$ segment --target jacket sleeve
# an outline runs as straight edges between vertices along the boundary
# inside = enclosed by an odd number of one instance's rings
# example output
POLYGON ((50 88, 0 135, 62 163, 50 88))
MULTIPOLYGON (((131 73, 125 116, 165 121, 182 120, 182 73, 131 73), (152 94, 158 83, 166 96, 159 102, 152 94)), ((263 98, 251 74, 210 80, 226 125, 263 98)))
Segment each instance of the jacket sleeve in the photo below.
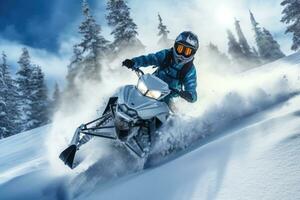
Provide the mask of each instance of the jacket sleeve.
POLYGON ((196 102, 197 100, 197 93, 196 89, 197 85, 197 76, 195 67, 194 65, 191 69, 186 75, 183 81, 184 91, 185 91, 189 92, 192 96, 192 98, 191 102, 196 102))
POLYGON ((153 65, 157 66, 161 66, 164 61, 167 54, 169 50, 167 49, 160 51, 159 52, 146 55, 141 55, 143 56, 136 57, 131 60, 133 60, 135 64, 134 65, 135 68, 151 66, 153 65))

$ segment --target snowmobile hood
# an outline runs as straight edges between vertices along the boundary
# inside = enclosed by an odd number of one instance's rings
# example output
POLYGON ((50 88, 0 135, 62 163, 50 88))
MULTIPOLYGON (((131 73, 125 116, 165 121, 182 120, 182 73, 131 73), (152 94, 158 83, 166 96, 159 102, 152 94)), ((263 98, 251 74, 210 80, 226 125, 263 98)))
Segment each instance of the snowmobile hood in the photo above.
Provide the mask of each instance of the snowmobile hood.
POLYGON ((120 91, 118 97, 118 105, 120 105, 124 104, 129 108, 135 110, 140 118, 145 119, 149 119, 155 116, 166 113, 169 113, 169 109, 168 105, 164 102, 159 101, 145 96, 133 85, 129 85, 120 89, 120 91))

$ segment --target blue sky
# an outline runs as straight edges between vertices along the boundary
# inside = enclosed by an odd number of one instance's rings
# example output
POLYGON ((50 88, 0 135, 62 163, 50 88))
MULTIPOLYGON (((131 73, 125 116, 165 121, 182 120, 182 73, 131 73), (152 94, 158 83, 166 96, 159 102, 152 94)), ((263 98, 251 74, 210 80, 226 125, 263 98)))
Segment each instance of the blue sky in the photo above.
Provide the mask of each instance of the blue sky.
MULTIPOLYGON (((248 10, 251 9, 260 25, 269 29, 279 43, 286 54, 290 54, 291 36, 283 34, 287 25, 280 23, 282 7, 280 5, 281 0, 209 0, 191 0, 187 1, 177 0, 153 0, 149 1, 137 0, 127 0, 131 9, 131 15, 138 26, 139 38, 148 48, 146 53, 151 51, 156 50, 157 33, 157 13, 160 13, 165 23, 170 31, 170 39, 175 38, 177 34, 184 30, 191 30, 198 34, 200 41, 200 45, 204 46, 211 42, 216 43, 223 52, 227 52, 227 41, 226 28, 234 30, 233 23, 233 17, 239 18, 243 30, 251 46, 255 45, 251 24, 250 23, 248 10)), ((12 66, 16 67, 16 63, 21 52, 21 48, 25 46, 29 48, 33 63, 41 65, 44 72, 51 85, 56 81, 63 83, 67 68, 72 52, 72 46, 77 43, 80 38, 77 32, 77 28, 82 19, 81 10, 81 0, 0 0, 0 51, 6 51, 9 60, 12 66)), ((98 23, 102 25, 103 34, 108 40, 112 39, 110 34, 111 30, 107 25, 105 19, 105 8, 106 0, 88 0, 93 14, 96 18, 98 23)))
MULTIPOLYGON (((36 48, 42 48, 51 51, 57 51, 60 45, 59 43, 60 35, 71 30, 74 30, 73 23, 75 21, 80 17, 81 2, 78 0, 53 0, 49 1, 45 0, 0 0, 0 35, 6 39, 20 42, 21 43, 36 48)), ((96 1, 90 1, 91 7, 94 7, 96 1)))

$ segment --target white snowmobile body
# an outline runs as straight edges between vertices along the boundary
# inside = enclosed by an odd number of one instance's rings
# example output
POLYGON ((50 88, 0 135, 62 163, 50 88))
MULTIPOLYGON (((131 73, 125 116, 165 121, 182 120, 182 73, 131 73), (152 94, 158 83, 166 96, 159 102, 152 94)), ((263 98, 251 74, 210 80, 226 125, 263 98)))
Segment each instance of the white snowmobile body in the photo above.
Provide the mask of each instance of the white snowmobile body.
POLYGON ((90 140, 94 136, 116 140, 122 143, 139 157, 143 157, 147 155, 151 147, 154 133, 167 119, 171 112, 169 106, 162 100, 171 92, 167 84, 156 76, 149 74, 145 74, 140 70, 136 70, 139 80, 137 85, 126 85, 119 90, 116 96, 110 98, 108 103, 101 117, 88 123, 84 124, 77 128, 69 147, 64 150, 60 155, 60 159, 71 168, 73 168, 73 163, 76 151, 78 150, 80 146, 90 140))

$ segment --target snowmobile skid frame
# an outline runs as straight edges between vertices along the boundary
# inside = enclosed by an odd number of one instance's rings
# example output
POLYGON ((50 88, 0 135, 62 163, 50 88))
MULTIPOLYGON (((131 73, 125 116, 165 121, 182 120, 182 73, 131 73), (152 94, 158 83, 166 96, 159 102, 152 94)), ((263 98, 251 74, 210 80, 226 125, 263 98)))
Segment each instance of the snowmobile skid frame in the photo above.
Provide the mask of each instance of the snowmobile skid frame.
POLYGON ((110 98, 110 101, 107 106, 109 106, 105 110, 102 116, 94 120, 80 126, 76 130, 71 142, 70 146, 61 153, 59 157, 64 163, 72 169, 75 156, 76 152, 82 144, 86 143, 85 141, 79 140, 81 134, 86 135, 88 141, 92 137, 99 137, 103 138, 122 142, 126 147, 136 155, 142 159, 146 153, 139 143, 135 135, 130 138, 122 137, 119 131, 116 126, 117 125, 103 126, 111 117, 115 118, 114 110, 116 105, 112 103, 110 98), (112 133, 116 136, 108 135, 112 133), (137 148, 132 147, 136 146, 137 148), (101 131, 106 130, 108 131, 101 131))

